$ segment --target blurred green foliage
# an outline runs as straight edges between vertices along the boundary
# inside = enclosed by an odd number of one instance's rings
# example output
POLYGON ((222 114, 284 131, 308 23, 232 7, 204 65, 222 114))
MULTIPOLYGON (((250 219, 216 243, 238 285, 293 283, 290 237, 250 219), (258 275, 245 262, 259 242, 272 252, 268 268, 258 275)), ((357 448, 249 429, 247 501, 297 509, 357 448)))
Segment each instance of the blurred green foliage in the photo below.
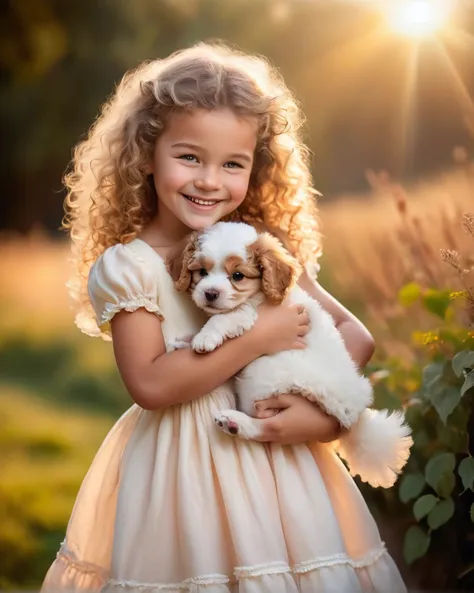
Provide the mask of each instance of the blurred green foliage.
POLYGON ((24 289, 18 282, 16 311, 20 314, 13 315, 12 302, 7 298, 0 298, 1 317, 0 322, 0 589, 38 588, 61 543, 81 482, 106 434, 118 417, 131 403, 118 375, 110 344, 88 338, 75 329, 62 301, 64 295, 58 295, 58 307, 50 313, 26 310, 24 289))
POLYGON ((95 453, 113 422, 111 416, 61 409, 32 391, 1 383, 0 393, 0 589, 38 587, 64 536, 65 529, 78 489, 95 453))
POLYGON ((383 366, 390 371, 376 387, 378 407, 396 408, 403 404, 406 410, 406 418, 412 429, 414 444, 403 476, 394 489, 385 493, 366 491, 366 497, 376 505, 384 505, 388 516, 395 516, 405 529, 403 551, 405 561, 410 565, 421 567, 424 573, 424 585, 428 588, 454 589, 459 587, 470 590, 474 587, 474 566, 472 562, 474 549, 474 331, 460 322, 455 310, 460 308, 458 294, 454 300, 446 291, 428 290, 411 283, 400 291, 400 302, 408 307, 418 303, 440 320, 439 328, 421 336, 414 330, 414 347, 419 348, 421 342, 426 365, 407 368, 396 361, 387 361, 383 366), (398 502, 393 495, 398 491, 398 502))

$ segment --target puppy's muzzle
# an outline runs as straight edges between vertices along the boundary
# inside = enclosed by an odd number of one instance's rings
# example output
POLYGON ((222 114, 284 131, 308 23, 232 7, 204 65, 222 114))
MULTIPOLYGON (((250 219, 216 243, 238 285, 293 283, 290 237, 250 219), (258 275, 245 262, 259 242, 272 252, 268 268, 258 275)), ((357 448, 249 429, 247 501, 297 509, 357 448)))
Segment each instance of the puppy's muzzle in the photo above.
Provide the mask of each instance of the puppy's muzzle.
POLYGON ((213 302, 217 300, 219 296, 219 291, 212 289, 213 290, 209 290, 205 291, 205 297, 208 302, 213 302))

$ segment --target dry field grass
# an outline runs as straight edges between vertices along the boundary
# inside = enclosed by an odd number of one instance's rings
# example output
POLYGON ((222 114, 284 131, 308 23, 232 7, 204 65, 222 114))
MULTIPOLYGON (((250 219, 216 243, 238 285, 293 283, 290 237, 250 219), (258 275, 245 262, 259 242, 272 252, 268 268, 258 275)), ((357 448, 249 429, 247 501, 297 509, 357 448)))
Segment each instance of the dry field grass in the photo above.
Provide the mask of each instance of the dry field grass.
MULTIPOLYGON (((322 205, 321 214, 325 243, 322 277, 337 296, 360 314, 375 335, 380 353, 410 358, 413 354, 412 331, 428 331, 437 324, 436 320, 417 306, 407 309, 400 304, 398 296, 401 288, 413 281, 426 288, 462 291, 464 287, 455 269, 444 261, 440 249, 457 250, 461 255, 460 264, 466 269, 474 265, 474 243, 472 235, 463 228, 462 219, 464 213, 474 211, 474 164, 465 163, 456 170, 441 175, 437 178, 405 188, 391 181, 383 174, 369 173, 368 178, 372 188, 371 193, 360 197, 346 196, 336 202, 322 205)), ((464 279, 474 286, 472 275, 464 279)))

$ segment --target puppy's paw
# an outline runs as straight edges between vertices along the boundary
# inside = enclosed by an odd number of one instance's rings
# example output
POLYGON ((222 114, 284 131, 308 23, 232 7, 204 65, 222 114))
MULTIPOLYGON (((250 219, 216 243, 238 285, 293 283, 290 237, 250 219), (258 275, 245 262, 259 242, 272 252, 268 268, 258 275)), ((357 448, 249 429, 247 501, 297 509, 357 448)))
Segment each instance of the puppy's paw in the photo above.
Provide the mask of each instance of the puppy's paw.
POLYGON ((227 337, 232 339, 233 338, 239 337, 243 335, 246 331, 248 331, 253 327, 254 323, 252 322, 248 322, 246 323, 241 323, 234 328, 229 330, 227 333, 227 337))
POLYGON ((215 332, 210 332, 200 331, 193 339, 191 344, 194 351, 198 353, 205 353, 214 351, 217 347, 221 346, 224 340, 222 335, 215 332))
POLYGON ((191 344, 192 336, 181 338, 172 341, 168 344, 171 350, 177 350, 181 349, 190 348, 191 344))
POLYGON ((216 424, 224 433, 234 436, 238 436, 245 439, 254 439, 262 435, 259 427, 259 423, 252 418, 241 412, 234 410, 224 410, 214 418, 216 424))

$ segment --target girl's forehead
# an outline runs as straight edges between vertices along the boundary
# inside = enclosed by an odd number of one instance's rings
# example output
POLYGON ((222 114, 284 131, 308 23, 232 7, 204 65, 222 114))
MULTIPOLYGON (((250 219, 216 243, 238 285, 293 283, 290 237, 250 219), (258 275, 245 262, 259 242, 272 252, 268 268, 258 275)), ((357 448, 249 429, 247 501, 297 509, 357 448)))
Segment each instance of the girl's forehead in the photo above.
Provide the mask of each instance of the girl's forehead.
POLYGON ((171 114, 167 120, 165 128, 161 136, 162 140, 168 144, 185 143, 204 145, 210 143, 216 146, 220 143, 224 145, 236 145, 253 153, 257 140, 258 122, 256 117, 237 114, 229 108, 221 108, 211 110, 197 109, 175 112, 171 114))

